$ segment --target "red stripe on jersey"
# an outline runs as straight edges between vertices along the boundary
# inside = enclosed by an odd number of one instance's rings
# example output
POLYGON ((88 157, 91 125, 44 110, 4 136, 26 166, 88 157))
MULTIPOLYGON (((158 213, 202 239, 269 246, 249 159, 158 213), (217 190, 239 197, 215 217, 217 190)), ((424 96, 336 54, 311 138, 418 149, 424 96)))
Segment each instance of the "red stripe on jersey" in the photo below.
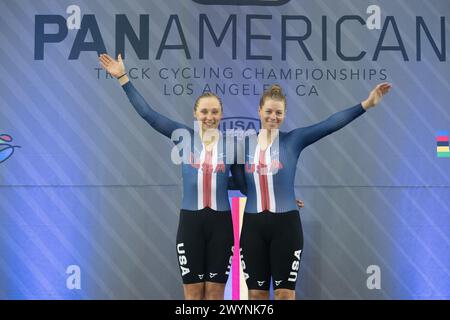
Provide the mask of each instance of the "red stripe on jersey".
POLYGON ((260 186, 262 211, 269 210, 270 208, 270 200, 268 188, 268 183, 267 174, 268 168, 265 162, 265 150, 260 150, 259 161, 259 172, 258 170, 260 186))
POLYGON ((206 151, 205 154, 205 159, 203 165, 203 206, 206 207, 212 207, 211 200, 211 194, 212 172, 212 151, 206 151))

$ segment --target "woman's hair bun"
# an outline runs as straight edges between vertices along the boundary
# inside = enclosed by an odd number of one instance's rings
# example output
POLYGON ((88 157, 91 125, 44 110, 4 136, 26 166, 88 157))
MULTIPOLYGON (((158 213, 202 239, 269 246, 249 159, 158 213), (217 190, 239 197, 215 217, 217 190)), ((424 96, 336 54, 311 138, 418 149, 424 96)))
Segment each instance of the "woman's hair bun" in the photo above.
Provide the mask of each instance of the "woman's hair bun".
POLYGON ((270 89, 271 95, 274 96, 281 96, 283 95, 281 86, 277 85, 272 85, 272 87, 270 89))
POLYGON ((274 84, 265 91, 264 92, 261 97, 259 105, 261 108, 264 104, 266 99, 272 99, 276 100, 283 101, 286 108, 286 98, 280 85, 276 84, 274 84))

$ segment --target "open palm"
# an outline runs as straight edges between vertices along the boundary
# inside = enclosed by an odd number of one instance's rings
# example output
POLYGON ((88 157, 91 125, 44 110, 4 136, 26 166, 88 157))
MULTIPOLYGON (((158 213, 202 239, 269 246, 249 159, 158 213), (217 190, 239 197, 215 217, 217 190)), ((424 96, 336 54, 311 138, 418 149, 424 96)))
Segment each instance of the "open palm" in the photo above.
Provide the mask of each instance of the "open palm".
POLYGON ((114 59, 107 54, 101 54, 99 57, 99 61, 102 67, 109 73, 113 76, 117 78, 124 74, 125 74, 125 67, 123 61, 121 57, 121 54, 119 54, 117 60, 114 59))
POLYGON ((378 85, 371 91, 371 92, 368 98, 368 101, 369 99, 371 105, 377 105, 383 97, 384 95, 388 93, 391 88, 391 84, 387 83, 382 83, 378 85))

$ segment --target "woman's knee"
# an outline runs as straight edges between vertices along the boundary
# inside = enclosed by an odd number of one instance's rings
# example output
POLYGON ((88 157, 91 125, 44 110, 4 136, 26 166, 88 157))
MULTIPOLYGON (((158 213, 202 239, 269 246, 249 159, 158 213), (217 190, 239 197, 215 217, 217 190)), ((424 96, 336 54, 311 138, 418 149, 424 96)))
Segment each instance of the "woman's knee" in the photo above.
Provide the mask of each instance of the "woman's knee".
POLYGON ((184 291, 184 295, 186 300, 202 300, 204 299, 205 291, 205 285, 203 282, 201 283, 187 284, 183 285, 184 291))
POLYGON ((275 300, 295 300, 295 290, 285 289, 278 289, 274 291, 274 296, 275 300))
POLYGON ((223 300, 224 296, 225 284, 219 283, 206 282, 205 285, 205 300, 223 300))
POLYGON ((250 300, 268 300, 269 298, 269 291, 265 290, 249 290, 248 295, 250 300))

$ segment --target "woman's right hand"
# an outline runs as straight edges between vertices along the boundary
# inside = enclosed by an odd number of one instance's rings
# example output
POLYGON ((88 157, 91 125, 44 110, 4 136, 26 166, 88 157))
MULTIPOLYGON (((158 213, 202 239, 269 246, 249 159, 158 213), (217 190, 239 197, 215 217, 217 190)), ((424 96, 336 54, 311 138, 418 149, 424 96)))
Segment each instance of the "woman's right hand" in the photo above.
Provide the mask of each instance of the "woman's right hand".
POLYGON ((370 93, 368 98, 361 103, 362 107, 366 110, 377 105, 388 92, 389 92, 392 87, 393 86, 389 83, 385 82, 376 86, 370 93))
POLYGON ((114 77, 117 78, 125 74, 126 72, 124 64, 122 59, 121 54, 119 54, 117 60, 114 59, 107 54, 101 54, 99 57, 99 61, 102 67, 110 74, 114 77))

